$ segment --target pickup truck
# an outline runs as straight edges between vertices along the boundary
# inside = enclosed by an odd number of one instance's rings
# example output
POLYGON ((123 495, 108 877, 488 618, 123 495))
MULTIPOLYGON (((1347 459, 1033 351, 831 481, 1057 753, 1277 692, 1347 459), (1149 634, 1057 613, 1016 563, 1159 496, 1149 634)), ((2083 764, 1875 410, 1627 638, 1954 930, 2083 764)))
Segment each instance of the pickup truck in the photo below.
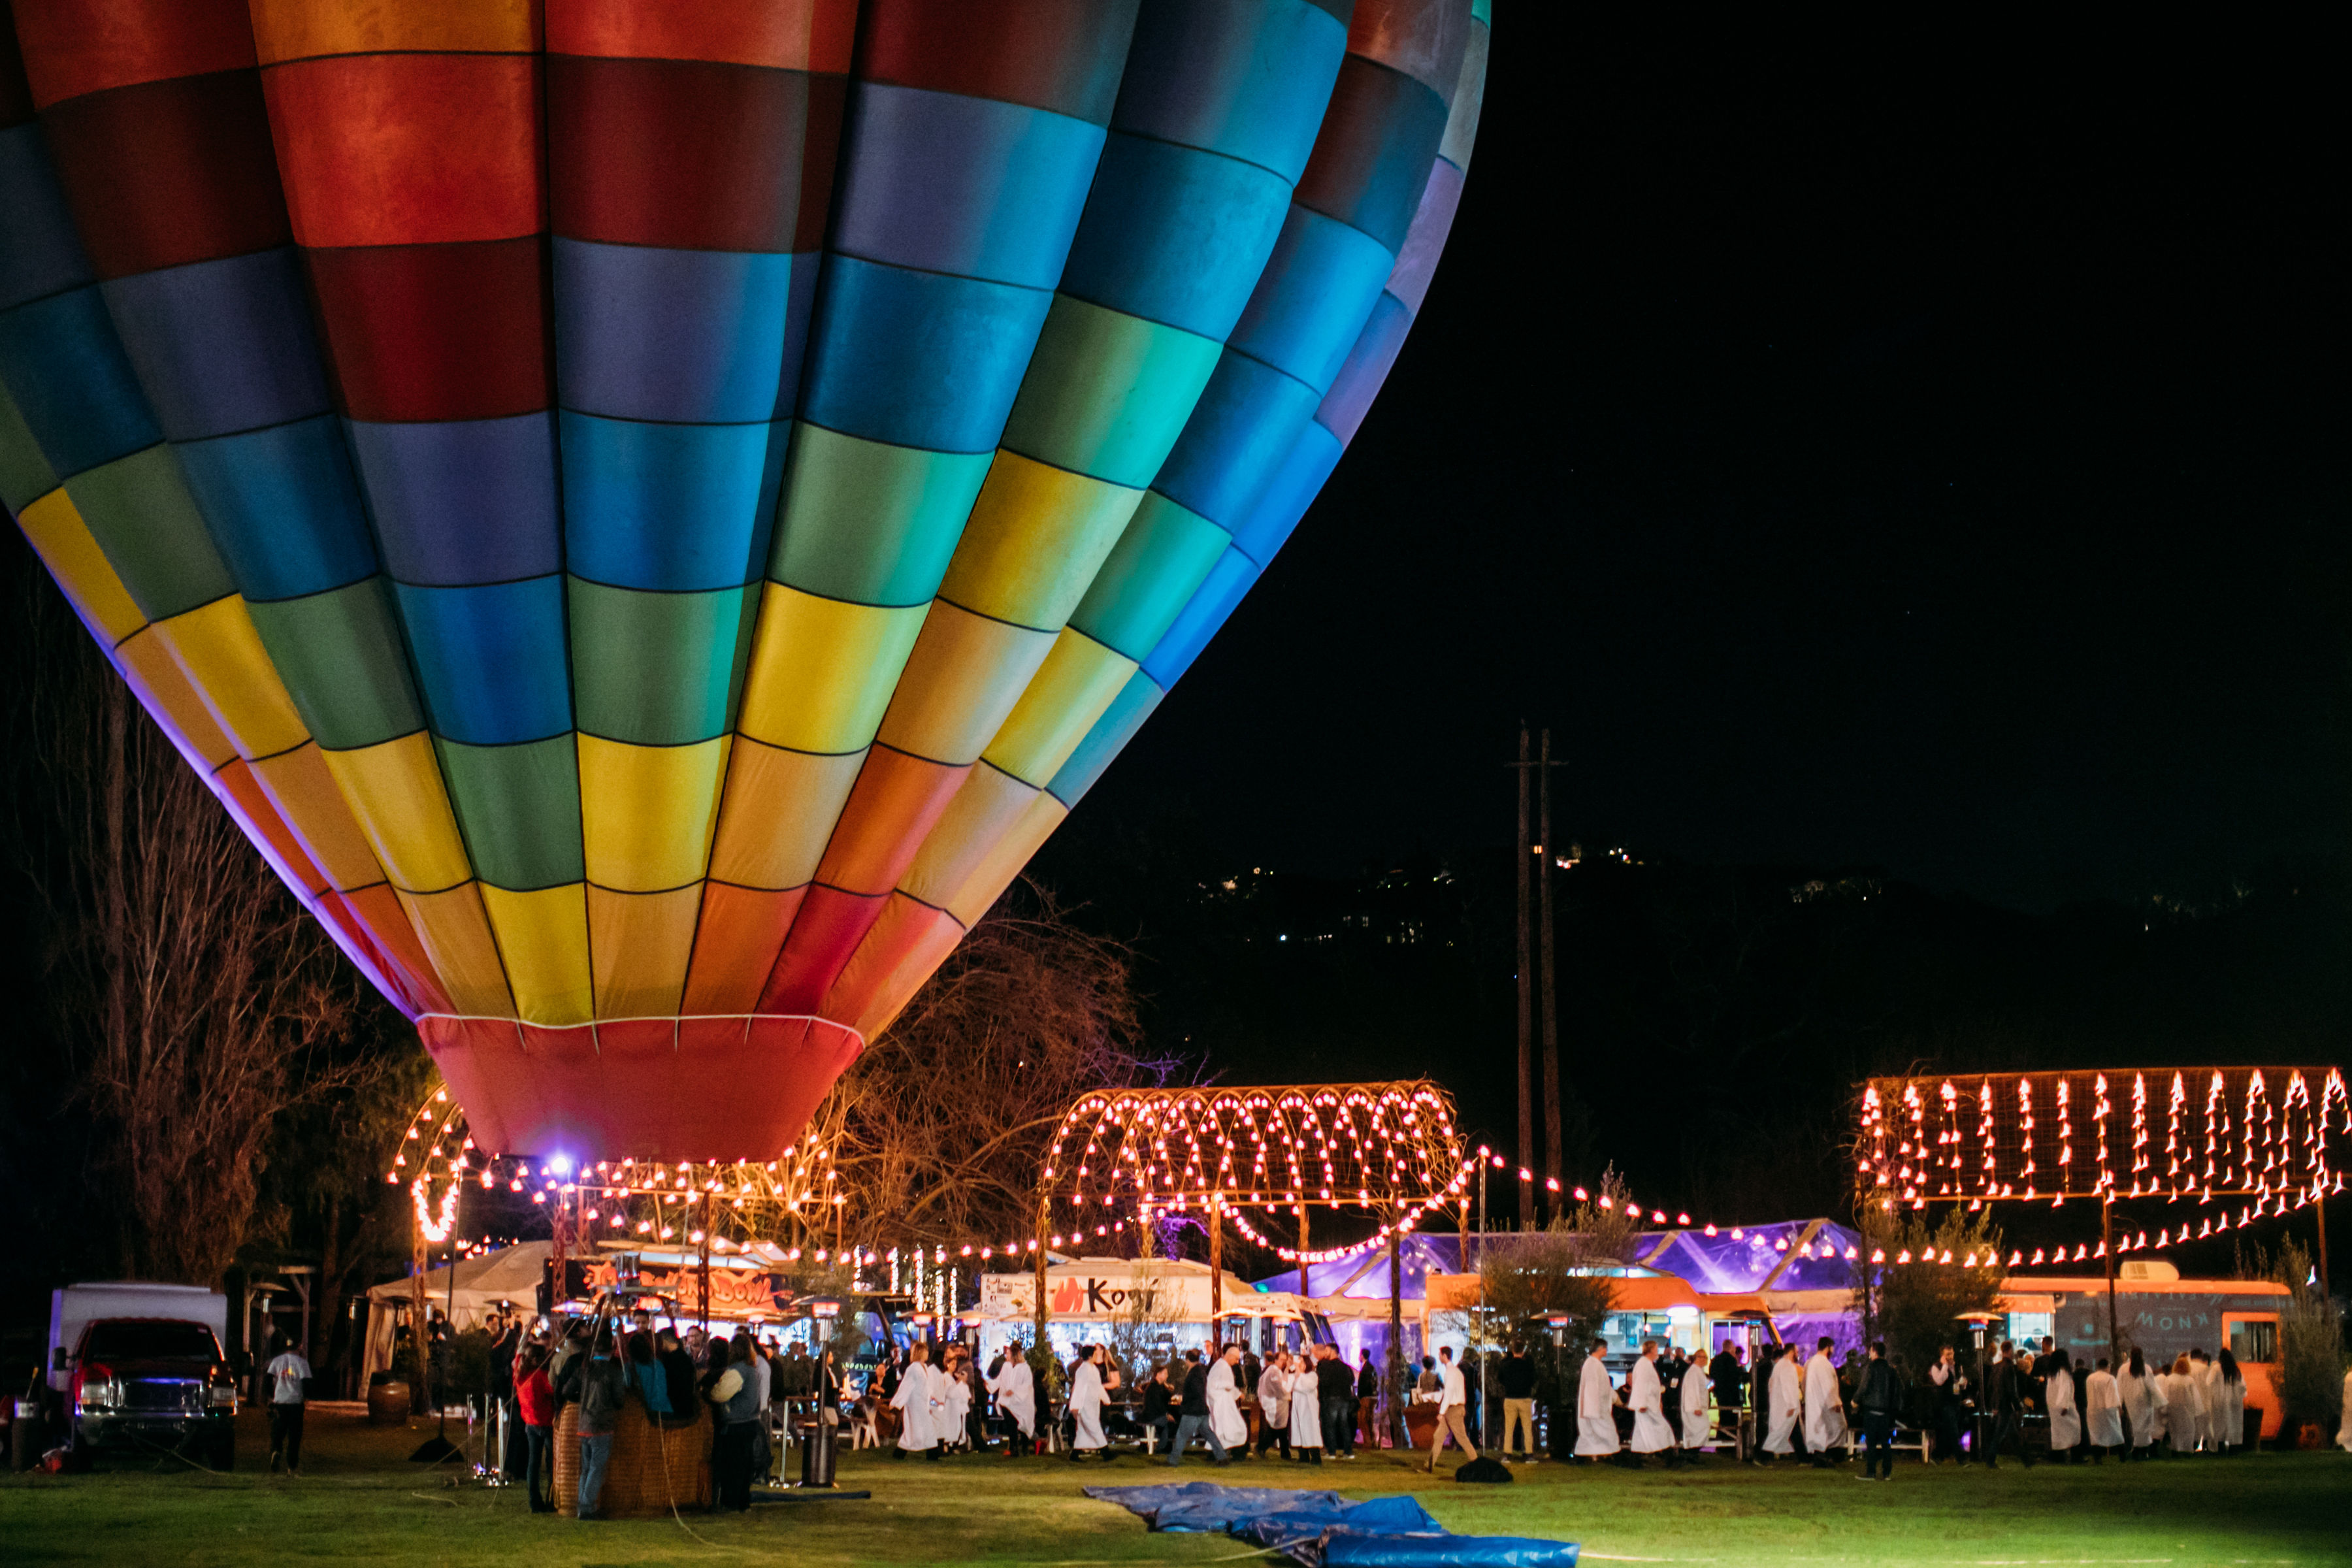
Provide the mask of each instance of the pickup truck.
POLYGON ((219 1341, 226 1321, 226 1298, 202 1289, 134 1282, 67 1286, 52 1297, 50 1385, 61 1395, 70 1449, 81 1460, 101 1452, 180 1451, 214 1470, 233 1468, 236 1384, 219 1341))

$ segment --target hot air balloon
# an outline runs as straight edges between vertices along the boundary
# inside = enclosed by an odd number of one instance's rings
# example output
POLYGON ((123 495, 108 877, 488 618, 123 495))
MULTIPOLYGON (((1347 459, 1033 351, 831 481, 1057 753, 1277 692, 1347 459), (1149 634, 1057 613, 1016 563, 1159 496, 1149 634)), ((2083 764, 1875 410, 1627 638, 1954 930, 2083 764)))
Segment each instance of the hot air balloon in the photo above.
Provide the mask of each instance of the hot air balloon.
POLYGON ((1000 893, 1180 678, 1294 529, 1361 421, 1422 302, 1462 188, 1485 76, 1486 0, 13 0, 13 58, 0 68, 0 495, 119 672, 290 888, 418 1029, 487 1148, 583 1157, 768 1157, 1000 893))

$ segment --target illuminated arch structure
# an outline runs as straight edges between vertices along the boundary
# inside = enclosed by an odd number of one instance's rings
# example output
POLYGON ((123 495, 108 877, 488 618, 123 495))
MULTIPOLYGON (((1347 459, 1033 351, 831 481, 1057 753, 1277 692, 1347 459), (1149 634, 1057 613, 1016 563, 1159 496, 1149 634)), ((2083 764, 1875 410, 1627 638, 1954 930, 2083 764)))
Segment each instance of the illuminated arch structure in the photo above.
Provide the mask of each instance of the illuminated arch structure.
POLYGON ((1202 1215, 1209 1234, 1213 1302, 1221 1300, 1222 1223, 1228 1219, 1249 1239, 1302 1266, 1367 1251, 1410 1232, 1437 1210, 1462 1202, 1484 1152, 1464 1150, 1450 1097, 1432 1081, 1250 1087, 1195 1086, 1107 1090, 1086 1094, 1066 1111, 1050 1143, 1039 1189, 1039 1239, 1076 1246, 1130 1220, 1144 1223, 1171 1213, 1202 1215), (1309 1214, 1316 1208, 1359 1208, 1382 1216, 1372 1237, 1343 1247, 1312 1250, 1309 1214), (1252 1221, 1252 1211, 1284 1229, 1295 1225, 1298 1246, 1283 1247, 1252 1221))

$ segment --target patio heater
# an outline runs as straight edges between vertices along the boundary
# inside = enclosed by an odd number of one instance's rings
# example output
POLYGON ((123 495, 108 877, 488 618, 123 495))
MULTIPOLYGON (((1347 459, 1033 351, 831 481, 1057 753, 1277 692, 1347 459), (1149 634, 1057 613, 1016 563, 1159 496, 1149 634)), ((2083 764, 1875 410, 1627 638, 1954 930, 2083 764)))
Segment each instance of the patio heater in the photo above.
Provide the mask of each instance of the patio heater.
POLYGON ((2004 1314, 1980 1310, 1956 1315, 1957 1320, 1969 1324, 1976 1354, 1976 1392, 1975 1414, 1971 1420, 1971 1458, 1983 1458, 1985 1446, 1984 1410, 1981 1400, 1984 1384, 1985 1350, 1991 1325, 2004 1318, 2004 1314))

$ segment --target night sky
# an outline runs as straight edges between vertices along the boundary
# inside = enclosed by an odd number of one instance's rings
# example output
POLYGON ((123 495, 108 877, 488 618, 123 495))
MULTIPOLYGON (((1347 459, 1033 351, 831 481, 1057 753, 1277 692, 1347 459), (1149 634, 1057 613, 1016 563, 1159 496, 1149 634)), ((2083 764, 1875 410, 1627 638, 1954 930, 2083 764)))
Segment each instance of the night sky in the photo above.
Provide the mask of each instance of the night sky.
POLYGON ((2234 60, 2210 39, 1914 37, 1593 33, 1590 7, 1499 6, 1486 114, 1460 218, 1421 321, 1353 450, 1265 580, 1081 810, 1115 818, 1180 798, 1243 860, 1342 875, 1389 858, 1508 841, 1515 722, 1549 723, 1565 755, 1560 833, 1700 861, 1867 865, 1929 888, 2037 910, 2084 899, 2209 895, 2236 878, 2340 857, 2352 769, 2345 683, 2352 552, 2346 528, 2341 122, 2284 38, 2234 60))

